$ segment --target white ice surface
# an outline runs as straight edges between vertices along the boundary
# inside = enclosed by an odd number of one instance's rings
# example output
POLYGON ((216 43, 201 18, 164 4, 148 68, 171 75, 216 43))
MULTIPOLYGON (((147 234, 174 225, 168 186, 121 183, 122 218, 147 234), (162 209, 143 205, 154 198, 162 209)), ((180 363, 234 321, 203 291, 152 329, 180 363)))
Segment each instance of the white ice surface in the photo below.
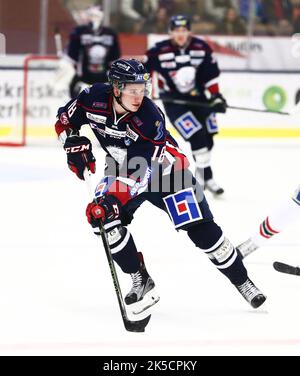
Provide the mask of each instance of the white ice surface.
MULTIPOLYGON (((195 248, 184 232, 175 232, 167 215, 146 202, 137 212, 130 228, 139 250, 143 251, 148 269, 156 283, 161 299, 152 312, 151 320, 144 334, 130 333, 124 330, 105 254, 100 240, 93 236, 85 218, 85 208, 88 201, 84 183, 80 181, 67 169, 64 151, 55 147, 0 148, 0 354, 133 355, 300 355, 300 278, 278 273, 272 269, 272 261, 279 260, 296 265, 300 264, 299 222, 272 240, 245 261, 250 277, 269 298, 262 309, 253 310, 219 271, 213 266, 205 255, 195 248)), ((218 139, 214 150, 213 159, 216 180, 225 188, 227 194, 217 200, 207 195, 213 214, 229 239, 236 245, 245 240, 278 201, 290 196, 299 183, 299 167, 300 141, 232 140, 218 139)), ((130 286, 129 277, 119 274, 125 294, 130 286)), ((103 155, 98 151, 98 178, 102 176, 103 155)), ((189 155, 187 144, 183 146, 189 155)))

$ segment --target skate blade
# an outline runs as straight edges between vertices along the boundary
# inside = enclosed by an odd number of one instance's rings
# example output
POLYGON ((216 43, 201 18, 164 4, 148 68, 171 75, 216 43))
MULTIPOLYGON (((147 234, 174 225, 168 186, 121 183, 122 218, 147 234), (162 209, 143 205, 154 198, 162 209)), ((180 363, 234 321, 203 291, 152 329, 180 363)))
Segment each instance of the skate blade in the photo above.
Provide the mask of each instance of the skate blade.
POLYGON ((136 303, 131 304, 129 307, 130 307, 130 311, 135 315, 137 315, 145 311, 157 303, 160 299, 159 295, 158 295, 154 289, 152 289, 146 294, 145 295, 142 300, 136 303))

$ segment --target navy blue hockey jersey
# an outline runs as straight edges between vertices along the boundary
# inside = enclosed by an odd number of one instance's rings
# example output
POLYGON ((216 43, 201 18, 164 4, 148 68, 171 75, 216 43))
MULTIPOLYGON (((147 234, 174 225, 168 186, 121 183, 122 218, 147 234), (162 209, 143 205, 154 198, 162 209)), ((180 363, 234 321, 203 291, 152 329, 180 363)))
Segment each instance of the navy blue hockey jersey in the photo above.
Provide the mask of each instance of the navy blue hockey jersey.
POLYGON ((176 142, 166 129, 164 116, 159 108, 149 98, 145 97, 140 108, 137 112, 128 112, 122 115, 117 115, 113 106, 113 96, 109 84, 96 84, 91 87, 86 89, 75 99, 68 102, 66 106, 62 107, 58 110, 58 116, 59 120, 55 127, 58 134, 68 129, 79 131, 82 125, 89 124, 92 130, 102 147, 116 162, 122 172, 126 172, 126 178, 141 180, 145 177, 144 183, 146 186, 151 179, 153 167, 157 161, 162 167, 162 173, 166 172, 171 167, 176 169, 177 167, 184 168, 188 167, 188 163, 185 157, 179 150, 176 142))
POLYGON ((90 23, 75 28, 71 34, 67 52, 68 56, 73 60, 76 65, 78 76, 82 77, 83 81, 90 83, 103 82, 107 82, 106 72, 109 67, 109 64, 120 57, 120 50, 118 38, 114 31, 111 29, 106 27, 102 27, 95 31, 94 31, 90 23))
POLYGON ((205 90, 216 84, 220 71, 217 62, 214 60, 210 46, 203 40, 195 37, 191 37, 189 43, 183 49, 174 44, 170 38, 160 42, 146 52, 145 65, 149 72, 156 71, 159 75, 159 84, 160 94, 167 94, 179 97, 189 95, 203 95, 205 90))

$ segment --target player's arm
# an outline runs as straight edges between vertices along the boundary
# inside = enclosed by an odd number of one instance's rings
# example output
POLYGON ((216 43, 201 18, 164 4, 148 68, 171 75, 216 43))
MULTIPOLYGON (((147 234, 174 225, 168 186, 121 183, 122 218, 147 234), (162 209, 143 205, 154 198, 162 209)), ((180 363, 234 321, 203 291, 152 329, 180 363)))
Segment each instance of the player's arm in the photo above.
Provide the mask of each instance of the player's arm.
POLYGON ((159 179, 159 170, 164 160, 164 154, 166 147, 166 134, 164 124, 153 126, 151 131, 144 132, 131 124, 131 137, 137 137, 138 142, 134 143, 129 149, 127 164, 121 168, 119 177, 110 181, 107 177, 101 184, 101 195, 98 199, 96 191, 96 200, 88 205, 86 212, 87 217, 89 222, 96 225, 99 219, 104 220, 106 219, 113 220, 117 218, 122 208, 128 201, 144 192, 148 187, 154 177, 159 179))
POLYGON ((213 55, 213 52, 208 45, 206 47, 204 59, 202 63, 199 66, 196 73, 196 84, 199 88, 203 90, 207 90, 210 94, 210 103, 212 112, 219 112, 223 113, 226 112, 227 104, 225 99, 220 92, 219 85, 219 80, 220 70, 217 62, 213 55))
POLYGON ((72 172, 74 172, 80 179, 84 179, 83 174, 85 168, 88 168, 93 174, 95 171, 95 159, 92 152, 92 146, 90 140, 86 137, 79 134, 81 126, 87 122, 85 113, 82 107, 82 101, 84 101, 87 94, 84 90, 77 98, 68 102, 66 106, 59 108, 55 128, 57 134, 67 154, 67 160, 68 166, 72 172))

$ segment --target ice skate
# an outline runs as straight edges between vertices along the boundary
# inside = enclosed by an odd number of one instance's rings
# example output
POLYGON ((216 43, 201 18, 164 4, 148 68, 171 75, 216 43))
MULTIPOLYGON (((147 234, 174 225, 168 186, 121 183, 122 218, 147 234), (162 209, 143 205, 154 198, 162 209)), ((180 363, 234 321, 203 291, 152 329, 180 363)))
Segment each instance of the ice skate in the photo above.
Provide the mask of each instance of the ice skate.
POLYGON ((258 247, 252 240, 250 237, 249 239, 237 246, 236 249, 237 252, 240 256, 243 259, 256 250, 258 247))
POLYGON ((141 260, 140 269, 135 273, 131 274, 133 284, 131 289, 125 298, 126 305, 130 305, 130 308, 134 314, 138 314, 144 311, 158 302, 160 298, 155 290, 155 283, 149 275, 147 271, 144 263, 143 258, 141 253, 139 253, 139 257, 141 260))
POLYGON ((219 186, 215 181, 214 179, 210 179, 204 182, 204 188, 208 190, 210 192, 215 195, 220 195, 224 193, 224 189, 219 186))
POLYGON ((252 281, 248 278, 242 285, 236 285, 236 288, 245 299, 248 303, 250 303, 253 308, 257 308, 261 306, 265 301, 266 300, 266 296, 254 285, 252 281))

